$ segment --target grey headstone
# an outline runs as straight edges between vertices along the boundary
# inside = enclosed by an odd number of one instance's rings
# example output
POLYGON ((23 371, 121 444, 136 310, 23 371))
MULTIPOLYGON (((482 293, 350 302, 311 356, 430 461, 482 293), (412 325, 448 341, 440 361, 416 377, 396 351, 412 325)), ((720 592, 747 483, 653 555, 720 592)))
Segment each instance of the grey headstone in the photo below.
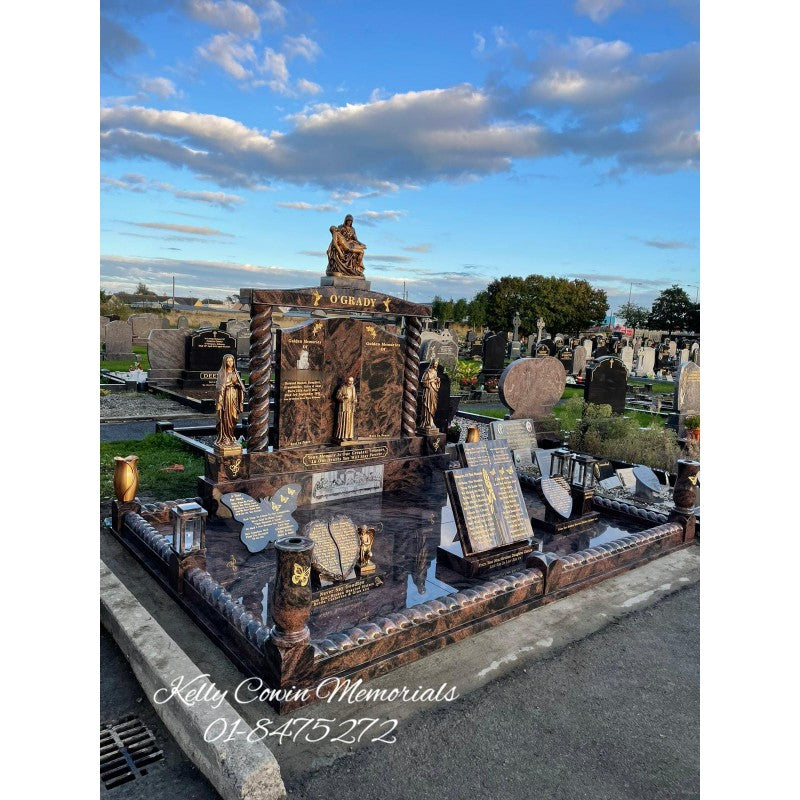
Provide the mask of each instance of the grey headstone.
POLYGON ((572 374, 579 377, 583 375, 585 371, 587 359, 587 353, 585 347, 582 345, 578 345, 575 349, 573 353, 572 374))
POLYGON ((619 488, 622 486, 620 479, 616 474, 610 477, 603 479, 599 481, 600 484, 604 489, 609 490, 619 488))
POLYGON ((531 419, 492 421, 489 426, 489 440, 505 439, 513 454, 515 463, 519 465, 532 465, 532 451, 537 445, 534 423, 531 419))
POLYGON ((163 322, 167 319, 159 314, 146 313, 133 315, 128 319, 131 324, 134 338, 147 339, 151 330, 163 328, 163 322))
POLYGON ((117 320, 108 323, 105 329, 106 335, 106 358, 111 359, 130 358, 132 355, 132 348, 133 332, 131 324, 126 321, 117 320))
POLYGON ((629 489, 635 488, 636 480, 633 468, 629 468, 616 469, 616 474, 624 488, 629 489))
POLYGON ((583 339, 583 345, 586 351, 587 357, 591 357, 593 348, 593 343, 591 339, 583 339))
POLYGON ((106 326, 110 321, 109 317, 104 316, 100 316, 100 340, 101 344, 105 344, 105 330, 106 326))
POLYGON ((178 318, 177 325, 177 329, 189 329, 189 322, 187 317, 182 315, 178 318))
POLYGON ((700 367, 692 361, 680 365, 676 376, 673 397, 673 405, 674 411, 680 414, 700 414, 700 367))
POLYGON ((671 340, 668 344, 668 352, 671 357, 675 357, 677 350, 677 341, 671 340))
POLYGON ((620 357, 627 370, 631 372, 633 368, 634 351, 632 346, 627 345, 622 348, 620 353, 620 357))
POLYGON ((422 342, 420 350, 420 361, 431 361, 435 358, 439 359, 441 365, 447 368, 452 368, 458 363, 458 345, 450 335, 445 335, 434 332, 422 333, 422 342))
POLYGON ((678 355, 679 364, 686 363, 689 359, 689 351, 687 348, 683 348, 678 355))
POLYGON ((248 357, 250 350, 250 335, 248 330, 240 333, 237 337, 237 357, 248 357))
POLYGON ((641 347, 638 354, 638 360, 635 374, 639 377, 654 377, 655 360, 656 350, 651 347, 641 347))

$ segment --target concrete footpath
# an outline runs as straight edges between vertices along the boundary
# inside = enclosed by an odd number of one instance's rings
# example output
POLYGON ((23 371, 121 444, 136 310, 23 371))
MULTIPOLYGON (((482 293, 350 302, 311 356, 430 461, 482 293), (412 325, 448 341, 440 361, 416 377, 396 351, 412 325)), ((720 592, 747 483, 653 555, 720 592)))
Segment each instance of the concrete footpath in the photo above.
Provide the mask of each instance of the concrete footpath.
MULTIPOLYGON (((265 703, 238 703, 233 692, 245 678, 175 605, 108 533, 101 536, 101 559, 118 580, 154 622, 201 674, 207 673, 219 691, 226 691, 231 714, 241 716, 241 726, 258 731, 259 720, 267 718, 270 732, 288 720, 313 717, 329 719, 333 733, 315 744, 269 735, 263 751, 239 738, 235 745, 250 752, 233 754, 254 768, 256 762, 270 763, 266 748, 274 754, 289 798, 475 798, 501 795, 505 798, 686 798, 699 794, 699 546, 679 551, 458 643, 370 683, 369 688, 455 686, 459 698, 449 703, 325 703, 310 706, 280 718, 265 703), (329 740, 349 729, 346 721, 366 717, 397 721, 394 744, 329 740)), ((147 666, 152 685, 168 686, 175 671, 153 656, 147 666)), ((280 787, 274 782, 267 793, 253 791, 249 798, 279 796, 280 787)), ((179 743, 186 734, 172 728, 186 722, 174 719, 166 724, 179 743)), ((147 777, 140 779, 141 797, 147 797, 147 777)), ((287 730, 297 731, 302 722, 296 721, 287 730)))

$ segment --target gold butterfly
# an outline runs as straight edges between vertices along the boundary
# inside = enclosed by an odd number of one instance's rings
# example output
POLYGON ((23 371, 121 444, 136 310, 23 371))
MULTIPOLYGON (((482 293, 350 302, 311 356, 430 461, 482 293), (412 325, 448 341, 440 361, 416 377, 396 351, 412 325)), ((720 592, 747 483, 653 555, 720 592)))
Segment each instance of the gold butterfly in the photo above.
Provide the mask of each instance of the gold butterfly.
POLYGON ((227 563, 226 566, 231 569, 234 573, 238 572, 238 568, 235 556, 232 554, 230 559, 227 563))
POLYGON ((293 568, 292 583, 296 585, 305 586, 308 584, 310 576, 311 566, 303 568, 300 564, 294 563, 293 568))

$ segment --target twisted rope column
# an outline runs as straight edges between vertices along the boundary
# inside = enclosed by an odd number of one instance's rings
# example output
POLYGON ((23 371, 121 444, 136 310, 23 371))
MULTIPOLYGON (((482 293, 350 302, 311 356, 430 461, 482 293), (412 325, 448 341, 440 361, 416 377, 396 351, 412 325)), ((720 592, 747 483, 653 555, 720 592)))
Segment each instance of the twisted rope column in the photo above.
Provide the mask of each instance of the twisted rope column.
POLYGON ((253 304, 250 325, 250 366, 249 389, 248 446, 249 452, 266 450, 268 446, 269 432, 270 380, 273 352, 272 316, 273 307, 253 304))
POLYGON ((417 421, 417 396, 419 381, 419 356, 421 339, 422 323, 420 319, 416 317, 406 318, 406 355, 404 375, 402 422, 402 434, 410 437, 416 435, 417 421))

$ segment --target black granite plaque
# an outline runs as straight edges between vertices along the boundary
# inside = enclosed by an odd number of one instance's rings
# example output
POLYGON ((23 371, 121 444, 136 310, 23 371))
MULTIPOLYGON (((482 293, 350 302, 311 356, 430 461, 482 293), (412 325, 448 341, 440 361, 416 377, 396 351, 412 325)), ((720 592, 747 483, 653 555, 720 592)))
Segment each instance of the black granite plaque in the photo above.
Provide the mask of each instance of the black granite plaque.
POLYGON ((302 487, 298 484, 289 484, 280 488, 270 499, 264 498, 259 501, 244 493, 233 492, 221 495, 220 502, 230 510, 236 521, 242 523, 241 540, 252 554, 260 552, 279 537, 292 535, 296 533, 298 525, 291 514, 297 509, 297 500, 302 487))
POLYGON ((605 480, 615 475, 615 469, 609 460, 605 459, 596 462, 593 466, 594 475, 596 480, 600 481, 605 480))
POLYGON ((564 367, 566 374, 568 375, 572 374, 574 359, 574 348, 568 346, 558 349, 556 356, 561 362, 564 367))
POLYGON ((489 375, 498 374, 504 369, 505 351, 507 336, 503 333, 498 333, 484 338, 482 352, 482 372, 489 375))
POLYGON ((620 414, 624 412, 627 387, 627 370, 620 359, 613 357, 600 358, 593 366, 587 367, 584 391, 584 400, 589 403, 610 405, 613 413, 620 414))
POLYGON ((527 542, 533 534, 530 522, 515 470, 513 465, 496 465, 469 467, 463 469, 446 471, 445 480, 459 536, 465 555, 479 553, 520 542, 527 542))
POLYGON ((643 465, 638 465, 633 468, 633 473, 636 480, 636 487, 635 491, 636 495, 652 500, 656 499, 660 496, 662 487, 657 475, 650 467, 643 465))
POLYGON ((229 354, 236 356, 236 338, 224 331, 218 330, 203 330, 186 337, 186 371, 218 371, 221 367, 224 355, 229 354))

